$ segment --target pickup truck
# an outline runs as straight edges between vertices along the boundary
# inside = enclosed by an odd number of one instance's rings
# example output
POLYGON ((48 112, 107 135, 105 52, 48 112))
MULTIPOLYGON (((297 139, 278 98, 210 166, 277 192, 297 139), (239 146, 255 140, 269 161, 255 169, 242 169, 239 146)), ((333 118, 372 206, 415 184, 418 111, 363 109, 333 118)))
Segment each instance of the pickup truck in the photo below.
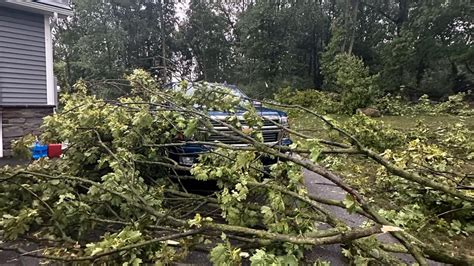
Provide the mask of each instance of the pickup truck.
MULTIPOLYGON (((264 107, 259 102, 251 101, 258 113, 265 120, 262 128, 263 142, 268 145, 274 145, 287 146, 293 143, 287 133, 281 126, 288 127, 288 116, 285 112, 264 107)), ((209 145, 193 144, 187 144, 182 146, 174 148, 170 152, 170 157, 181 165, 186 166, 192 166, 197 160, 199 155, 210 151, 213 147, 209 145)), ((248 145, 243 142, 217 134, 211 134, 205 138, 205 142, 220 142, 226 144, 238 146, 248 145)), ((224 88, 228 90, 243 101, 250 101, 250 98, 244 94, 241 90, 234 85, 209 83, 211 86, 224 88)), ((223 121, 231 114, 221 111, 209 111, 207 115, 214 120, 223 121)), ((214 121, 212 123, 214 130, 228 134, 232 134, 231 130, 221 124, 214 121)), ((243 119, 243 115, 246 110, 241 108, 234 113, 238 117, 243 130, 249 128, 243 119)), ((194 84, 189 84, 186 93, 191 95, 202 86, 194 86, 194 84)), ((263 165, 269 165, 275 163, 276 159, 262 158, 263 165)))

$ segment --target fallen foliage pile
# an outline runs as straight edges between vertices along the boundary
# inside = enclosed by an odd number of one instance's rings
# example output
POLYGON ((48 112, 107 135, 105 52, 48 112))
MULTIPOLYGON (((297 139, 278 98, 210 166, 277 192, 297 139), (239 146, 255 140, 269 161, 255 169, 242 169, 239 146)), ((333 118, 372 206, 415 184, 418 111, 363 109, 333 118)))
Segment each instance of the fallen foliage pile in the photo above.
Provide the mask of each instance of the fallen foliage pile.
MULTIPOLYGON (((146 72, 136 71, 128 78, 135 95, 115 101, 103 101, 87 94, 87 86, 82 83, 75 85, 76 93, 63 96, 63 110, 45 119, 43 142, 67 142, 69 146, 61 160, 41 159, 23 168, 4 167, 1 171, 0 205, 2 217, 0 223, 4 239, 26 238, 40 243, 45 249, 41 253, 29 253, 13 247, 0 247, 4 250, 13 250, 23 255, 58 261, 83 263, 113 261, 132 264, 156 262, 164 264, 182 259, 192 250, 210 251, 210 261, 217 265, 238 265, 247 255, 252 265, 295 265, 304 258, 304 250, 318 246, 339 243, 345 244, 350 258, 355 261, 363 259, 384 264, 403 263, 393 253, 409 253, 421 265, 427 265, 427 258, 454 264, 466 264, 474 262, 472 256, 437 247, 419 240, 379 212, 379 206, 347 184, 341 175, 323 166, 322 161, 329 155, 354 156, 360 158, 360 163, 371 162, 381 166, 377 176, 389 176, 410 187, 412 193, 429 193, 431 198, 444 206, 471 205, 474 199, 471 189, 461 188, 459 180, 445 177, 413 167, 412 162, 427 163, 442 158, 424 155, 424 148, 414 147, 409 154, 389 154, 368 148, 364 133, 340 127, 314 111, 301 106, 266 103, 300 110, 321 119, 337 137, 333 139, 317 139, 277 124, 299 141, 288 147, 264 145, 261 130, 263 120, 249 104, 244 115, 245 123, 256 129, 250 133, 243 133, 235 110, 242 101, 232 94, 210 88, 196 91, 192 98, 183 92, 162 90, 146 72), (330 200, 307 192, 302 174, 303 167, 333 182, 347 193, 345 201, 330 200), (170 148, 186 144, 200 144, 212 147, 212 152, 201 155, 199 162, 190 167, 185 167, 170 159, 170 148), (370 222, 354 229, 328 210, 327 205, 340 207, 367 217, 370 222), (210 195, 191 193, 184 184, 190 181, 216 182, 215 192, 210 195), (219 142, 207 142, 204 137, 210 133, 219 134, 248 144, 244 146, 233 146, 219 142), (382 233, 392 234, 401 244, 387 244, 379 241, 374 237, 382 233), (208 110, 221 110, 232 114, 225 120, 217 120, 208 115, 208 110), (259 159, 263 156, 276 158, 279 162, 266 169, 259 159), (215 131, 213 124, 228 127, 232 134, 215 131)), ((405 186, 395 186, 393 193, 404 193, 405 186)), ((18 149, 22 146, 20 141, 15 144, 18 149)))

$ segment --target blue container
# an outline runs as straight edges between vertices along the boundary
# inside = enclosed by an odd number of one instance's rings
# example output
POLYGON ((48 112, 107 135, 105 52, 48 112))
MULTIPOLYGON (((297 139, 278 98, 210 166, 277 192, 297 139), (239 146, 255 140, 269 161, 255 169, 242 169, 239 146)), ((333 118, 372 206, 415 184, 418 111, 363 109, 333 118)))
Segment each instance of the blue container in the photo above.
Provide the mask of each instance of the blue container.
POLYGON ((48 156, 48 145, 42 145, 38 142, 35 142, 34 146, 32 148, 32 158, 35 160, 48 156))

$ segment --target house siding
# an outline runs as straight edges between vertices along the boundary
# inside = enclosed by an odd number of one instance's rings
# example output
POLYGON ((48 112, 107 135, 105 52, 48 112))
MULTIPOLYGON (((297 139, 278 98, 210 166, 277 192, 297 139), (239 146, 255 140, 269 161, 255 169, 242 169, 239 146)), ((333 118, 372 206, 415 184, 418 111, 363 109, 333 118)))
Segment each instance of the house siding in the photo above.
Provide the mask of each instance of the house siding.
POLYGON ((4 106, 35 105, 47 105, 47 84, 45 42, 45 22, 44 15, 31 13, 0 6, 0 105, 4 106))

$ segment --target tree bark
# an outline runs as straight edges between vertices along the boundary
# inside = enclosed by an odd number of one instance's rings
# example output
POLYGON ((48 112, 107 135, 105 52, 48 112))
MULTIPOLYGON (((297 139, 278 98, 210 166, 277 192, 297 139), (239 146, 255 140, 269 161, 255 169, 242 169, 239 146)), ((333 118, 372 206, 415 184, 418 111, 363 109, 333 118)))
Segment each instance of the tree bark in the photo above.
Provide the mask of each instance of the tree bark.
POLYGON ((352 4, 351 6, 352 10, 351 23, 351 37, 349 46, 348 51, 349 54, 351 54, 353 49, 357 28, 357 20, 359 5, 360 1, 358 0, 352 0, 352 4))
POLYGON ((166 46, 165 35, 165 30, 164 11, 164 2, 158 1, 159 5, 160 13, 160 31, 161 39, 162 57, 163 77, 163 81, 166 85, 167 81, 167 76, 168 72, 167 67, 166 46))
POLYGON ((398 3, 399 10, 398 15, 395 21, 397 28, 397 35, 400 35, 402 27, 403 27, 404 23, 408 21, 409 9, 409 0, 399 0, 398 3))

